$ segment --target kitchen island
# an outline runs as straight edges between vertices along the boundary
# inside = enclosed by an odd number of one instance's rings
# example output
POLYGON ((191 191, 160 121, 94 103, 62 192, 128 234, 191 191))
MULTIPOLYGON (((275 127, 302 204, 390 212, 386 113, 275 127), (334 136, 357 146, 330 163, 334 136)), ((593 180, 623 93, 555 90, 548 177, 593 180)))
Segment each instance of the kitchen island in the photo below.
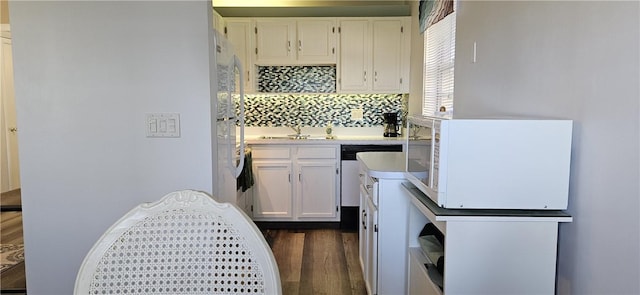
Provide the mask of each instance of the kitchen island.
POLYGON ((407 238, 407 228, 410 202, 401 185, 405 180, 404 174, 405 168, 405 153, 393 152, 366 152, 356 154, 360 165, 360 204, 359 255, 368 294, 406 294, 407 260, 408 243, 407 238))

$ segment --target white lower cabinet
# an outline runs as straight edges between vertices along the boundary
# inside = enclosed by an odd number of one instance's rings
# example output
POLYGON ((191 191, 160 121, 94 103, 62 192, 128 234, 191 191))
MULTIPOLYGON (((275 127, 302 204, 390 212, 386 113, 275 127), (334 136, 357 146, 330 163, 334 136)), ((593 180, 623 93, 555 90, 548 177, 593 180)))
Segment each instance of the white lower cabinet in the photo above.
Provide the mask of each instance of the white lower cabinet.
POLYGON ((291 161, 263 160, 259 161, 257 160, 252 163, 255 183, 254 194, 254 203, 253 214, 254 218, 290 218, 293 216, 292 207, 292 193, 291 180, 292 166, 291 161))
POLYGON ((337 170, 337 162, 333 160, 301 160, 297 161, 298 179, 297 193, 298 207, 299 218, 312 218, 335 219, 338 210, 336 207, 336 197, 334 193, 337 189, 337 181, 334 181, 337 170))
POLYGON ((406 294, 407 254, 407 243, 406 236, 407 230, 409 202, 405 195, 401 193, 401 184, 404 180, 403 176, 398 178, 396 173, 390 178, 375 178, 371 176, 361 163, 360 213, 359 246, 359 257, 368 294, 406 294))
POLYGON ((252 166, 254 178, 253 207, 253 218, 257 221, 337 221, 339 217, 338 182, 339 176, 338 163, 338 146, 330 145, 319 146, 299 145, 253 145, 252 150, 253 160, 252 166))
POLYGON ((378 237, 379 237, 377 228, 378 218, 378 211, 371 198, 367 198, 366 203, 366 230, 366 245, 367 249, 366 254, 366 265, 365 270, 366 276, 365 283, 369 294, 377 294, 378 280, 378 237))
POLYGON ((245 191, 239 190, 237 191, 237 195, 236 204, 247 216, 251 218, 252 216, 251 208, 253 205, 253 188, 251 187, 245 191))

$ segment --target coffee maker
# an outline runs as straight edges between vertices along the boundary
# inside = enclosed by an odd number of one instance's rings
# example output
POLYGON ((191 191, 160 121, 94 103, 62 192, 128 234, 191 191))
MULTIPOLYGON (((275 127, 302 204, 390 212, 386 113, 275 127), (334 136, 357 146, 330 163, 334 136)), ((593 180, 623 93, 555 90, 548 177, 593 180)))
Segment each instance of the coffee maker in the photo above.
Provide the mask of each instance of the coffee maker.
POLYGON ((383 114, 384 122, 384 137, 397 137, 399 128, 398 122, 398 118, 397 113, 385 113, 383 114))

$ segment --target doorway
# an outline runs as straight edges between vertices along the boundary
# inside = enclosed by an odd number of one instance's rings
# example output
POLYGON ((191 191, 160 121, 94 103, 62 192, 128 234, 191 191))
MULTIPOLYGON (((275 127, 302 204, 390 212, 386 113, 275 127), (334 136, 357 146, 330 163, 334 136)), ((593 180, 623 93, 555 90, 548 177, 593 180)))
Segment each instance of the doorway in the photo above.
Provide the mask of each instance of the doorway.
POLYGON ((0 33, 0 160, 0 212, 0 246, 2 250, 0 255, 4 264, 0 272, 0 279, 1 293, 26 294, 26 284, 24 264, 22 221, 21 190, 19 162, 18 155, 18 130, 17 126, 13 76, 12 41, 8 24, 1 24, 0 33))
POLYGON ((6 31, 3 25, 0 37, 1 41, 0 56, 0 92, 1 96, 0 143, 1 150, 0 159, 2 163, 0 169, 0 175, 2 175, 0 182, 0 192, 7 192, 20 189, 20 174, 18 152, 18 130, 16 116, 13 75, 12 48, 11 37, 10 32, 6 31))

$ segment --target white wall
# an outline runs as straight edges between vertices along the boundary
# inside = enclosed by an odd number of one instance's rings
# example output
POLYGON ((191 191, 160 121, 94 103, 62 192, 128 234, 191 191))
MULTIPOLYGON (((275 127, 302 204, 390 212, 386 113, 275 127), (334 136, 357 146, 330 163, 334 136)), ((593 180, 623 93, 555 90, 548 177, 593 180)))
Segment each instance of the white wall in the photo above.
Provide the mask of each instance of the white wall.
POLYGON ((189 188, 211 192, 212 187, 209 99, 209 50, 208 37, 210 1, 118 1, 114 2, 104 1, 12 1, 10 5, 14 51, 15 81, 22 175, 22 192, 27 281, 29 294, 71 294, 80 263, 92 245, 107 228, 126 212, 139 203, 156 200, 170 191, 189 188), (146 112, 177 112, 181 114, 181 138, 145 138, 145 116, 146 112))
MULTIPOLYGON (((460 1, 457 19, 455 95, 455 117, 511 115, 554 117, 573 119, 574 125, 569 210, 575 222, 560 225, 558 264, 558 294, 640 294, 640 256, 639 122, 640 74, 640 8, 638 2, 578 1, 460 1), (472 63, 473 41, 477 43, 477 63, 472 63)), ((417 95, 410 99, 420 99, 417 95)))
POLYGON ((418 16, 419 12, 419 1, 413 1, 411 8, 411 38, 410 81, 410 90, 408 106, 408 113, 411 115, 421 114, 422 108, 423 84, 424 81, 423 76, 424 69, 423 65, 424 61, 424 43, 423 34, 420 32, 418 16))

